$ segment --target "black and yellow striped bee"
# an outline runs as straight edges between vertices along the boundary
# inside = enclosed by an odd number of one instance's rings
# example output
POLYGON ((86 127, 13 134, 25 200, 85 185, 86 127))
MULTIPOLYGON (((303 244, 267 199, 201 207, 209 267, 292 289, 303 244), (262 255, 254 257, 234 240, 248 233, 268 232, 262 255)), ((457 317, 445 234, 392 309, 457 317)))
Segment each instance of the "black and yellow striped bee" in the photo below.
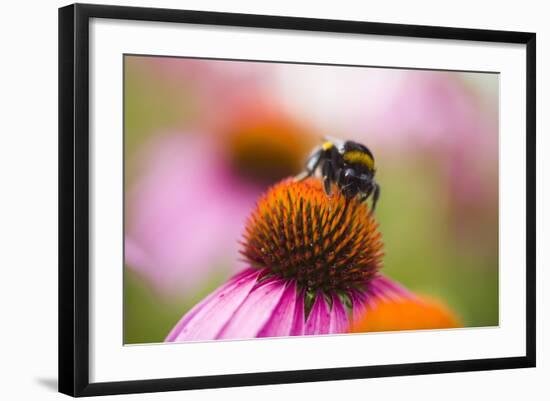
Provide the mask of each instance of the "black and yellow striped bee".
POLYGON ((376 183, 375 178, 376 168, 373 154, 366 146, 350 140, 342 141, 328 138, 325 142, 314 150, 307 161, 305 171, 296 176, 296 180, 302 180, 314 174, 320 167, 325 191, 330 196, 332 183, 336 184, 345 196, 349 199, 358 196, 361 201, 366 201, 372 194, 372 204, 371 213, 375 210, 380 194, 380 185, 376 183))

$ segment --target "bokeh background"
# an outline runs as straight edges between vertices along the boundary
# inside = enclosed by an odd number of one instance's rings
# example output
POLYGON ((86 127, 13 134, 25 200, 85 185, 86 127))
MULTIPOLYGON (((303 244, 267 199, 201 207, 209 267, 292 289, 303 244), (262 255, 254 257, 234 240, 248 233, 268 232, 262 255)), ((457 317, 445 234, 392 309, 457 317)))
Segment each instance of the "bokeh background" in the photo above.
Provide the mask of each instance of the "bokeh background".
POLYGON ((308 154, 326 135, 363 142, 374 152, 377 162, 377 178, 383 192, 376 212, 385 243, 384 273, 413 291, 445 302, 468 327, 498 325, 498 74, 249 62, 159 57, 125 56, 124 79, 125 203, 124 334, 125 344, 161 342, 185 312, 245 265, 237 253, 244 223, 259 194, 279 179, 299 173, 308 154))

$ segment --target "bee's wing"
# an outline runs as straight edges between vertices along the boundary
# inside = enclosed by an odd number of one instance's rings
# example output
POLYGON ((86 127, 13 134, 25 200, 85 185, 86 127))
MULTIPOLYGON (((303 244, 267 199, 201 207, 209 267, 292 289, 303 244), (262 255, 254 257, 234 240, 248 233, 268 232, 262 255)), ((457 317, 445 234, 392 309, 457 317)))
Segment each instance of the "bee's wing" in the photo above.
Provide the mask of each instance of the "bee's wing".
POLYGON ((323 154, 323 149, 321 145, 313 149, 308 158, 305 166, 305 170, 300 173, 294 177, 295 181, 300 181, 315 174, 315 172, 321 161, 323 154))

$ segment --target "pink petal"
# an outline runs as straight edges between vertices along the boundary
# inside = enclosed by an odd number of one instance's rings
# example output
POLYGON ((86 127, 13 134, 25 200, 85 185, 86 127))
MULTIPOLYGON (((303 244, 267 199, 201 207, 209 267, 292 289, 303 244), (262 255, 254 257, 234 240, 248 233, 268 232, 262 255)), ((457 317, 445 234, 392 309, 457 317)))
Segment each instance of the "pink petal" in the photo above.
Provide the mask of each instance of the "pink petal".
POLYGON ((165 341, 169 342, 189 340, 208 340, 215 339, 239 307, 247 297, 256 284, 261 271, 256 269, 250 268, 238 274, 211 294, 187 313, 176 325, 167 337, 165 341))
POLYGON ((350 296, 352 303, 352 316, 360 315, 364 314, 368 306, 375 306, 374 297, 367 297, 364 292, 356 291, 352 291, 350 296))
POLYGON ((299 310, 301 309, 302 312, 301 317, 302 327, 303 325, 303 303, 298 302, 298 298, 302 295, 297 290, 296 282, 293 281, 287 285, 283 294, 280 299, 279 303, 272 313, 269 319, 258 333, 257 337, 270 337, 296 335, 291 333, 297 328, 297 323, 294 318, 298 318, 298 322, 300 322, 299 310))
POLYGON ((379 274, 369 284, 371 288, 375 288, 379 293, 383 293, 387 297, 393 299, 406 298, 415 297, 412 293, 397 283, 384 276, 379 274))
POLYGON ((377 302, 384 301, 397 300, 407 298, 415 298, 414 294, 392 280, 380 274, 379 274, 365 284, 365 288, 362 290, 358 290, 351 293, 352 303, 352 313, 353 319, 361 318, 367 314, 369 309, 376 308, 377 302))
POLYGON ((316 295, 314 303, 307 320, 305 324, 304 335, 323 334, 329 334, 331 316, 330 315, 329 305, 327 303, 321 291, 318 291, 316 295))
POLYGON ((290 331, 290 335, 293 336, 303 335, 305 331, 305 304, 304 306, 305 298, 305 292, 302 288, 297 295, 297 298, 294 312, 293 321, 292 327, 290 331))
POLYGON ((275 280, 262 283, 252 290, 240 305, 218 335, 216 337, 217 339, 240 338, 254 338, 270 318, 273 314, 285 290, 285 281, 281 280, 275 280))
POLYGON ((332 294, 332 307, 330 315, 330 322, 329 333, 341 333, 346 332, 349 328, 350 323, 346 309, 340 298, 337 294, 332 294))

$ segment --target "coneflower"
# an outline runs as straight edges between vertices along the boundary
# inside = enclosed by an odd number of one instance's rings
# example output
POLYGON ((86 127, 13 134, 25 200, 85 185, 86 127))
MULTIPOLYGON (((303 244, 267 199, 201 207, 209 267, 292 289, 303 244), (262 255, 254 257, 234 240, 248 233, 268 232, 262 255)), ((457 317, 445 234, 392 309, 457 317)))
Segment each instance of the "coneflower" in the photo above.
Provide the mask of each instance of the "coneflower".
POLYGON ((262 188, 285 177, 299 173, 303 167, 303 162, 314 145, 317 138, 309 127, 291 116, 284 109, 262 96, 257 96, 250 95, 250 99, 235 106, 232 113, 218 129, 222 136, 220 140, 227 159, 238 175, 255 183, 262 184, 262 188))
POLYGON ((344 197, 335 187, 332 196, 326 196, 319 179, 312 178, 299 182, 289 178, 273 186, 261 197, 247 222, 241 252, 250 266, 232 278, 184 315, 167 337, 165 341, 181 341, 325 334, 349 332, 355 316, 361 316, 381 302, 393 299, 404 299, 414 297, 408 291, 379 273, 382 266, 383 245, 377 223, 365 203, 344 197))

